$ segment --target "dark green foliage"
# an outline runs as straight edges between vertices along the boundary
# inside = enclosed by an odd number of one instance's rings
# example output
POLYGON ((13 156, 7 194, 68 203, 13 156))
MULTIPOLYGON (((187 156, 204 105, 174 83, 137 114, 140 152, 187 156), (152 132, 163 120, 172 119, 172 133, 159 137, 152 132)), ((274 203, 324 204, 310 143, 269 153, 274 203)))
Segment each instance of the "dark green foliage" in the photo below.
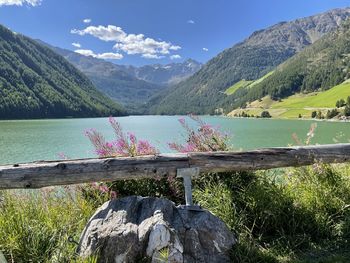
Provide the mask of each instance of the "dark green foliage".
POLYGON ((350 96, 348 96, 346 100, 342 99, 338 101, 337 101, 336 106, 337 108, 344 107, 345 105, 344 112, 344 116, 350 116, 350 96))
POLYGON ((269 112, 267 111, 263 111, 261 114, 261 118, 271 118, 271 116, 269 112))
POLYGON ((316 118, 317 114, 316 110, 315 112, 314 110, 311 115, 311 118, 316 118))
POLYGON ((323 116, 321 111, 318 111, 316 117, 316 118, 320 119, 324 119, 324 116, 323 116))
POLYGON ((0 119, 29 118, 85 117, 103 116, 114 115, 119 115, 123 112, 120 107, 95 89, 93 85, 86 77, 70 64, 62 57, 31 39, 19 34, 15 34, 1 25, 0 27, 0 119))
POLYGON ((340 108, 346 105, 346 103, 344 99, 341 99, 336 102, 336 107, 339 108, 340 108))
POLYGON ((161 197, 169 199, 178 204, 184 203, 184 197, 183 186, 182 181, 173 177, 168 177, 166 178, 153 179, 131 180, 126 180, 116 181, 112 183, 108 184, 109 188, 117 193, 118 198, 134 195, 143 196, 161 197))
POLYGON ((344 115, 346 116, 350 116, 350 105, 347 105, 344 110, 344 115))
POLYGON ((333 110, 328 110, 326 116, 327 119, 330 119, 335 117, 340 113, 336 110, 338 109, 331 109, 333 110))

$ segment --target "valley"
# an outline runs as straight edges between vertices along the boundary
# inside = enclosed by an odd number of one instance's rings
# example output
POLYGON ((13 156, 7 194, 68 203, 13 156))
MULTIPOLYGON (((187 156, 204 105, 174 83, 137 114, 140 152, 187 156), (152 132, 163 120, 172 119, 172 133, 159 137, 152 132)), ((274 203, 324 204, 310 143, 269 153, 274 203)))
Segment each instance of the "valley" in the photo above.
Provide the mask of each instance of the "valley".
POLYGON ((307 1, 303 0, 195 1, 117 1, 113 0, 97 1, 0 0, 0 262, 77 263, 131 262, 276 263, 350 263, 350 13, 349 0, 307 1))

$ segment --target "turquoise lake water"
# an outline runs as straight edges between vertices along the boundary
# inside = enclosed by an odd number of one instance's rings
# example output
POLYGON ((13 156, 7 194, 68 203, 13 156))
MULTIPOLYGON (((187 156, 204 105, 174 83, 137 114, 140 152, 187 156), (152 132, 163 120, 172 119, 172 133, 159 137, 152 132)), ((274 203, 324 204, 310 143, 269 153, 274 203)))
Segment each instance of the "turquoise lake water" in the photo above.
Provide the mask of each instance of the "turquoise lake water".
MULTIPOLYGON (((85 129, 94 128, 102 132, 109 139, 113 139, 113 133, 108 122, 108 118, 93 118, 89 119, 69 119, 47 120, 28 120, 0 121, 0 164, 16 163, 40 160, 54 160, 59 159, 59 153, 63 153, 70 158, 81 158, 94 156, 93 150, 88 140, 84 135, 85 129)), ((286 146, 293 143, 292 134, 296 133, 301 139, 305 138, 310 126, 315 121, 260 119, 239 119, 207 116, 202 118, 208 123, 219 126, 222 130, 230 133, 231 143, 235 149, 251 149, 276 146, 286 146)), ((140 139, 147 139, 157 146, 161 152, 171 152, 167 147, 167 143, 173 141, 184 142, 183 131, 178 121, 179 116, 130 116, 117 118, 122 125, 125 131, 134 132, 140 139)), ((318 127, 313 142, 321 144, 334 143, 334 138, 341 142, 350 142, 350 123, 332 122, 317 122, 318 127)))

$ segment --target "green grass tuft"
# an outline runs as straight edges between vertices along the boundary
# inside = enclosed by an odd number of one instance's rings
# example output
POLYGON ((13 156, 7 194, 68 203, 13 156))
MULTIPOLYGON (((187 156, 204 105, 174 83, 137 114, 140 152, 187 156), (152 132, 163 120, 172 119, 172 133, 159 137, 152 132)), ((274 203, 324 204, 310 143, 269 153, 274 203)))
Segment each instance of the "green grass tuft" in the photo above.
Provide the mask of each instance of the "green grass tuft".
POLYGON ((92 263, 97 261, 94 259, 75 259, 75 254, 76 244, 69 242, 67 238, 71 236, 74 240, 78 241, 81 232, 90 216, 94 213, 95 207, 80 195, 79 191, 71 189, 55 188, 27 191, 0 191, 0 249, 9 262, 23 263, 28 262, 55 262, 59 263, 70 262, 92 263))
POLYGON ((350 262, 350 245, 348 241, 350 237, 350 165, 344 165, 331 166, 327 165, 317 164, 310 167, 276 170, 253 173, 223 173, 198 183, 194 193, 195 200, 205 208, 211 211, 218 216, 232 229, 239 235, 239 244, 232 249, 232 262, 333 262, 350 262))

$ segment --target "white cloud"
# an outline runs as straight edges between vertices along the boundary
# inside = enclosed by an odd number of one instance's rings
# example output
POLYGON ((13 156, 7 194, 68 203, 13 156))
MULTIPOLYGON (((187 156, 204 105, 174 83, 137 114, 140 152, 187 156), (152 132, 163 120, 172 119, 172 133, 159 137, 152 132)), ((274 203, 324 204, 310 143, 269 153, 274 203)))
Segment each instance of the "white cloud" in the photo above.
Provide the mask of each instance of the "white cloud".
POLYGON ((195 21, 193 20, 188 20, 187 23, 191 24, 195 24, 195 21))
POLYGON ((97 55, 91 50, 80 49, 73 51, 75 52, 82 55, 86 56, 90 56, 94 57, 97 55))
POLYGON ((75 50, 76 53, 86 56, 90 56, 96 58, 102 59, 106 59, 119 60, 123 58, 123 55, 119 53, 114 53, 110 52, 98 54, 95 53, 91 50, 81 49, 75 50))
POLYGON ((170 54, 171 51, 176 51, 182 48, 169 42, 162 41, 158 41, 152 38, 146 37, 142 34, 129 34, 125 32, 122 28, 112 25, 108 25, 107 27, 99 25, 101 26, 90 26, 82 30, 73 29, 71 32, 73 34, 77 34, 82 36, 87 35, 91 35, 103 41, 108 41, 115 42, 114 49, 122 51, 130 55, 139 54, 145 58, 161 58, 165 55, 170 54))
POLYGON ((203 51, 208 52, 210 50, 207 48, 202 48, 203 51))
POLYGON ((119 27, 118 27, 111 25, 106 26, 108 27, 102 26, 89 26, 86 28, 82 30, 72 29, 71 32, 73 34, 78 34, 82 36, 87 35, 91 35, 104 41, 113 41, 117 42, 122 40, 123 38, 127 36, 127 34, 119 27))
POLYGON ((91 23, 93 21, 91 19, 87 18, 88 19, 84 19, 83 22, 87 24, 91 23))
POLYGON ((72 43, 73 46, 79 48, 81 48, 81 44, 79 43, 72 43))
POLYGON ((21 6, 25 5, 36 6, 41 4, 42 0, 0 0, 0 6, 6 5, 10 6, 11 5, 21 6))
POLYGON ((108 53, 97 54, 96 57, 102 59, 108 59, 119 60, 123 58, 123 55, 119 53, 107 52, 108 53))
POLYGON ((170 58, 172 60, 179 59, 183 58, 179 55, 177 54, 175 55, 171 55, 170 58))
POLYGON ((166 56, 162 56, 154 54, 143 54, 142 56, 143 58, 152 59, 161 59, 165 57, 166 56))

